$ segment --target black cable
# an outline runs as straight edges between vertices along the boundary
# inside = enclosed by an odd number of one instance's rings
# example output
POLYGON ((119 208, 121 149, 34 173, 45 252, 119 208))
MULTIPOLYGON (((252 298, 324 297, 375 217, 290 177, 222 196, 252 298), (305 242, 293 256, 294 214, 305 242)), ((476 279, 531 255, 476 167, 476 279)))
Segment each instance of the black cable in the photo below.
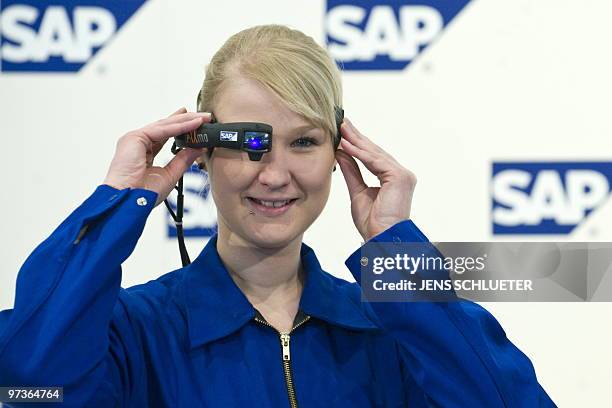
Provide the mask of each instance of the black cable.
POLYGON ((183 227, 182 223, 184 206, 183 181, 183 177, 181 177, 178 182, 178 186, 177 205, 177 222, 175 223, 177 231, 177 235, 179 243, 179 249, 183 266, 184 267, 190 264, 191 262, 185 245, 183 227))
POLYGON ((182 176, 175 187, 177 191, 177 209, 176 214, 172 209, 167 199, 163 201, 165 205, 174 221, 176 229, 178 242, 182 265, 185 267, 191 263, 186 247, 184 237, 184 232, 182 223, 184 210, 183 178, 182 176))

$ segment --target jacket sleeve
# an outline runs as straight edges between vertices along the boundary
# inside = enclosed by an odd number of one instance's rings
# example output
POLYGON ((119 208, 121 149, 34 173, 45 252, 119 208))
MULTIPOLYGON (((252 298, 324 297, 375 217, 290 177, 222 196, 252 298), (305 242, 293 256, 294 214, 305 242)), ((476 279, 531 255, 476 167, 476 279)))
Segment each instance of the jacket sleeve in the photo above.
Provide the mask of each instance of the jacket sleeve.
POLYGON ((57 228, 26 260, 18 274, 14 308, 0 312, 0 386, 64 386, 63 407, 116 406, 121 399, 129 383, 126 373, 131 370, 135 375, 138 351, 136 337, 118 299, 121 279, 121 264, 132 252, 143 230, 147 218, 154 206, 157 193, 140 189, 117 190, 103 184, 57 228))
MULTIPOLYGON (((422 301, 402 302, 369 302, 379 324, 399 343, 400 358, 407 388, 419 387, 417 392, 422 392, 429 406, 440 407, 555 407, 554 403, 539 384, 533 366, 528 358, 508 340, 501 326, 491 314, 473 301, 458 300, 445 302, 422 301)), ((367 242, 428 242, 427 238, 409 219, 398 223, 367 242)), ((360 250, 356 250, 345 263, 357 281, 361 283, 360 250)))

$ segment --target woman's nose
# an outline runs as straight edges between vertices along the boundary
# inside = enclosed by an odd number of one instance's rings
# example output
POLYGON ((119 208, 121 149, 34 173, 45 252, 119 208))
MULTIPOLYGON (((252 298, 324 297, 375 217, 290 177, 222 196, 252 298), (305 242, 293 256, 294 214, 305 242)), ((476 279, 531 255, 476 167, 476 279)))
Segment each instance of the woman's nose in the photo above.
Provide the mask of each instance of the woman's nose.
POLYGON ((264 154, 260 161, 260 170, 258 176, 258 181, 262 184, 267 186, 272 189, 276 189, 290 183, 291 177, 289 166, 290 165, 288 155, 283 153, 280 148, 273 149, 269 152, 264 154))

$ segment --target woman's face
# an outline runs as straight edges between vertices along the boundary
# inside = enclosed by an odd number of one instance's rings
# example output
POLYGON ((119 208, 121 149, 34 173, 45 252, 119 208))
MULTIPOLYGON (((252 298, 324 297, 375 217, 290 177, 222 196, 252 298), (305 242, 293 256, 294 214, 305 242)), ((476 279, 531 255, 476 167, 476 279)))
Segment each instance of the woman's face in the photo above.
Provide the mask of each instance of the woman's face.
POLYGON ((262 122, 273 126, 273 142, 271 152, 265 153, 259 161, 250 161, 247 153, 238 150, 215 148, 210 159, 205 159, 214 200, 218 210, 219 235, 228 235, 237 244, 252 245, 263 248, 285 247, 296 239, 301 241, 303 233, 321 213, 329 196, 331 181, 331 174, 335 161, 331 136, 321 128, 315 128, 304 119, 292 111, 274 94, 256 81, 241 77, 235 77, 223 85, 216 99, 214 115, 219 122, 262 122))

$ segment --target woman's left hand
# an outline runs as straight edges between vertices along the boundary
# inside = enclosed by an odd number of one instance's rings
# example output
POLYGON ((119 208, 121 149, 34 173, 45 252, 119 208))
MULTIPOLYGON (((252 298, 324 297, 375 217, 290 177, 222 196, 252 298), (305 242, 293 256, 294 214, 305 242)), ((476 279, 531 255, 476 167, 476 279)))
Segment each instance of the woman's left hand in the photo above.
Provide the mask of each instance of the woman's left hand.
POLYGON ((351 201, 351 211, 354 222, 363 239, 367 241, 400 221, 409 219, 412 199, 417 177, 410 171, 397 162, 392 156, 359 132, 349 120, 345 119, 341 127, 342 137, 340 147, 335 154, 348 188, 351 201), (362 175, 355 158, 361 161, 369 171, 373 173, 380 181, 380 187, 368 187, 364 181, 362 175))

